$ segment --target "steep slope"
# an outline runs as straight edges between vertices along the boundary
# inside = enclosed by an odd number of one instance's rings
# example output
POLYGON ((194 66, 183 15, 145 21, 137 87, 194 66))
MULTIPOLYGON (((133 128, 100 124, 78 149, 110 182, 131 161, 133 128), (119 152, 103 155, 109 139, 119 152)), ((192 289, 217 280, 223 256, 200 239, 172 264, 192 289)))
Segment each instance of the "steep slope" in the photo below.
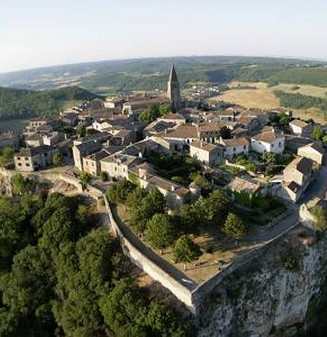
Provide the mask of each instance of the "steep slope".
POLYGON ((315 237, 297 229, 265 250, 253 261, 224 280, 222 284, 214 290, 206 300, 200 316, 199 331, 199 337, 217 336, 222 337, 240 336, 245 337, 262 337, 297 336, 304 331, 306 326, 310 325, 307 318, 309 311, 314 311, 311 305, 320 296, 326 275, 327 252, 326 248, 327 236, 322 237, 318 242, 311 245, 306 244, 315 237))
POLYGON ((47 115, 58 113, 65 102, 72 101, 91 100, 99 97, 99 96, 78 87, 70 87, 49 91, 35 91, 5 88, 0 87, 0 118, 24 118, 32 116, 47 115))

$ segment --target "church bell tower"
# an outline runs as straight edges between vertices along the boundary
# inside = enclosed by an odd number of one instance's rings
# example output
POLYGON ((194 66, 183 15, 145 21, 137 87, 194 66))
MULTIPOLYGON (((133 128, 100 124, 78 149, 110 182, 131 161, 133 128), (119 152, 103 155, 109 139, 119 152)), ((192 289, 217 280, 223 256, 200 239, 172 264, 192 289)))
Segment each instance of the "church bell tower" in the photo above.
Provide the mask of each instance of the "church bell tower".
POLYGON ((178 111, 181 107, 181 102, 180 87, 174 65, 173 65, 171 69, 168 83, 168 87, 167 94, 169 99, 171 100, 172 104, 173 111, 178 111))

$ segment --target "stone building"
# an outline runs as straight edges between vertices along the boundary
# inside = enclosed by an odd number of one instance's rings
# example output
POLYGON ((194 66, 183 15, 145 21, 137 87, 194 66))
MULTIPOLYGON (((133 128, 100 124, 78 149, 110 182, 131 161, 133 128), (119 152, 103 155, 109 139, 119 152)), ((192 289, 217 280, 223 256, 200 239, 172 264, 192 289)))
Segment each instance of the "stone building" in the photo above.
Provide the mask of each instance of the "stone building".
POLYGON ((21 171, 32 172, 41 169, 45 168, 50 165, 52 165, 52 148, 46 145, 42 145, 36 147, 28 148, 24 148, 14 155, 15 171, 21 171))
POLYGON ((173 65, 171 69, 168 84, 167 97, 171 100, 172 104, 172 107, 174 111, 178 111, 181 107, 181 98, 179 81, 178 80, 176 71, 174 65, 173 65))
POLYGON ((323 149, 314 143, 310 143, 310 144, 303 146, 299 148, 297 154, 300 156, 310 159, 320 165, 322 165, 323 164, 324 156, 325 153, 323 149))
POLYGON ((221 144, 216 145, 212 144, 202 141, 195 141, 190 144, 189 149, 190 147, 190 156, 198 160, 203 164, 208 165, 217 165, 223 163, 224 159, 223 156, 224 152, 224 148, 221 144))

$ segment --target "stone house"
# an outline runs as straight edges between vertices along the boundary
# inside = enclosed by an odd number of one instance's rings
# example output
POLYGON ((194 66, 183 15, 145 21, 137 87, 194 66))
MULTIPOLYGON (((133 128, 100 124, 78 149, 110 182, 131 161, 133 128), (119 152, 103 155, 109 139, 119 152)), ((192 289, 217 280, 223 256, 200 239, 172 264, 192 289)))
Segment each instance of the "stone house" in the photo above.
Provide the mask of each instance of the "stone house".
POLYGON ((101 150, 101 144, 95 141, 91 140, 84 141, 80 140, 75 140, 72 148, 74 163, 75 167, 76 167, 81 171, 83 171, 83 157, 85 157, 89 155, 97 152, 101 150))
POLYGON ((313 129, 312 125, 306 122, 302 121, 298 119, 292 120, 294 121, 289 122, 289 126, 292 133, 292 134, 297 135, 303 137, 310 137, 311 133, 312 133, 313 129))
POLYGON ((282 185, 284 190, 287 194, 290 199, 295 202, 299 199, 309 184, 311 179, 313 162, 310 159, 302 157, 297 157, 284 169, 283 174, 283 180, 282 185))
POLYGON ((223 163, 224 160, 223 155, 224 151, 224 147, 220 144, 216 145, 212 144, 202 141, 195 141, 190 144, 189 149, 190 147, 190 156, 198 160, 203 164, 211 166, 217 165, 223 163))
POLYGON ((179 151, 188 150, 188 146, 194 141, 198 139, 198 133, 197 126, 195 125, 184 124, 182 125, 175 127, 177 128, 166 130, 160 134, 161 137, 166 140, 170 144, 169 149, 172 151, 179 151))
POLYGON ((120 179, 129 179, 129 169, 134 166, 143 162, 144 161, 142 158, 123 154, 121 153, 116 153, 116 154, 106 157, 100 160, 100 170, 107 173, 111 178, 120 179))
POLYGON ((83 170, 88 173, 94 176, 98 176, 99 175, 101 171, 101 167, 100 160, 109 156, 110 154, 109 152, 104 149, 100 150, 100 151, 90 155, 83 157, 83 170))
POLYGON ((61 132, 55 131, 54 132, 47 134, 42 137, 42 140, 44 145, 53 146, 65 140, 65 134, 61 132))
POLYGON ((173 123, 177 125, 180 125, 185 124, 186 120, 185 119, 181 114, 175 113, 170 113, 166 115, 157 119, 158 121, 162 121, 168 123, 173 123))
POLYGON ((182 205, 191 200, 192 196, 191 190, 181 185, 161 177, 157 175, 153 169, 149 169, 149 165, 145 163, 145 164, 133 167, 130 172, 138 177, 139 184, 143 188, 149 190, 157 188, 160 192, 165 198, 167 202, 168 207, 172 210, 179 209, 182 205))
POLYGON ((41 134, 36 133, 34 134, 33 134, 24 138, 24 142, 26 147, 34 147, 43 145, 43 139, 41 134))
POLYGON ((322 165, 324 160, 325 151, 320 147, 314 143, 310 143, 310 144, 300 147, 297 152, 298 155, 306 158, 310 159, 316 163, 320 165, 322 165))
POLYGON ((253 198, 258 195, 261 188, 261 184, 257 182, 250 178, 245 179, 245 178, 238 177, 234 177, 233 179, 225 188, 229 193, 231 195, 232 199, 236 201, 246 205, 247 206, 251 206, 252 204, 253 198))
POLYGON ((273 129, 270 131, 262 132, 252 137, 251 138, 251 149, 256 152, 261 153, 269 152, 273 153, 280 154, 284 152, 285 144, 285 138, 283 134, 279 133, 278 133, 273 129))
POLYGON ((246 138, 242 137, 241 138, 229 139, 224 139, 220 138, 219 143, 225 146, 224 153, 224 157, 231 159, 235 156, 242 153, 247 154, 248 154, 249 150, 249 142, 246 138))
POLYGON ((142 97, 142 98, 138 100, 135 97, 134 100, 130 101, 124 103, 122 109, 122 113, 131 116, 136 116, 143 112, 146 108, 154 106, 158 106, 165 103, 170 103, 170 100, 166 99, 167 98, 158 97, 148 98, 142 97))
POLYGON ((48 167, 53 164, 52 159, 53 152, 52 148, 46 145, 42 145, 37 147, 27 148, 22 148, 18 153, 14 154, 14 158, 15 168, 16 171, 22 171, 31 172, 48 167))
POLYGON ((62 122, 67 125, 73 127, 75 127, 78 123, 79 117, 77 113, 70 112, 72 113, 67 113, 62 116, 62 122))

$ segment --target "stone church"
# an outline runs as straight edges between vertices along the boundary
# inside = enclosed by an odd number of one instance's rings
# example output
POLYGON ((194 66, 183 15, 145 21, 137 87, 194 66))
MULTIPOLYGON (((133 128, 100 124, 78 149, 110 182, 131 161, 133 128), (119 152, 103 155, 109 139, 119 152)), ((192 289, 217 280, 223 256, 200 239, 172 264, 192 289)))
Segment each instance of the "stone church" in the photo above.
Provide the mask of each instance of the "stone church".
POLYGON ((175 112, 179 110, 181 107, 181 100, 180 87, 176 72, 174 65, 173 65, 171 69, 168 84, 167 97, 171 100, 172 104, 172 108, 175 112))

